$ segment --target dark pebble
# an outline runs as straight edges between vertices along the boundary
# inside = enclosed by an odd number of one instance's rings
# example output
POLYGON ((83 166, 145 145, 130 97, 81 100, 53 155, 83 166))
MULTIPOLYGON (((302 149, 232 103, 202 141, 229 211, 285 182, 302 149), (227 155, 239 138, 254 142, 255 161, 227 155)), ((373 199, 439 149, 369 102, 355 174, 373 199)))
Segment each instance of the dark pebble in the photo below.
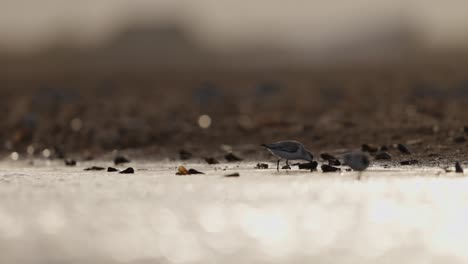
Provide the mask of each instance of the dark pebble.
POLYGON ((107 172, 116 172, 120 170, 117 169, 112 167, 108 167, 107 170, 107 172))
POLYGON ((64 161, 66 166, 76 166, 77 162, 75 160, 71 159, 65 159, 64 161))
POLYGON ((336 160, 338 159, 334 156, 330 154, 326 153, 322 153, 321 155, 320 153, 320 156, 323 160, 328 161, 332 160, 336 160))
POLYGON ((285 165, 280 168, 282 169, 291 169, 291 167, 287 165, 285 165))
POLYGON ((466 140, 464 136, 460 136, 453 139, 455 140, 452 140, 456 143, 462 143, 466 142, 466 140))
POLYGON ((224 176, 226 177, 239 177, 240 175, 240 174, 236 172, 237 173, 234 173, 230 174, 224 176))
POLYGON ((460 164, 458 163, 460 162, 456 162, 455 165, 455 169, 456 173, 463 173, 464 171, 460 164))
POLYGON ((268 164, 262 163, 257 163, 256 167, 254 168, 257 169, 268 169, 269 165, 268 167, 268 164))
POLYGON ((367 144, 364 144, 361 146, 361 150, 364 152, 368 152, 373 153, 378 151, 377 147, 371 146, 367 144))
POLYGON ((179 152, 179 156, 181 160, 186 160, 191 159, 193 155, 191 155, 193 154, 183 149, 182 148, 179 152))
POLYGON ((464 126, 464 132, 467 133, 468 133, 468 125, 466 126, 464 126))
POLYGON ((411 154, 410 150, 404 145, 403 144, 399 144, 398 143, 397 148, 402 154, 411 154))
POLYGON ((341 162, 340 161, 336 159, 337 160, 329 160, 328 163, 329 165, 334 166, 340 166, 341 164, 341 162))
POLYGON ((119 172, 119 173, 124 174, 132 174, 134 173, 134 169, 132 167, 128 167, 128 168, 124 170, 119 172))
POLYGON ((375 157, 376 160, 391 160, 392 158, 390 154, 386 152, 380 152, 376 154, 375 157))
POLYGON ((225 155, 225 159, 229 162, 241 161, 243 160, 232 153, 229 153, 225 155))
POLYGON ((211 165, 214 164, 219 164, 219 161, 217 159, 210 157, 206 158, 204 158, 207 163, 211 165))
POLYGON ((311 161, 313 162, 298 164, 299 169, 307 169, 313 171, 311 170, 316 170, 316 169, 318 165, 319 164, 315 161, 311 161))
POLYGON ((205 173, 198 171, 194 169, 189 169, 188 172, 188 174, 205 174, 205 173))
POLYGON ((105 169, 104 167, 93 166, 91 167, 83 169, 86 171, 98 171, 105 170, 105 169))
POLYGON ((329 172, 334 172, 341 171, 341 169, 336 167, 331 166, 326 164, 322 164, 324 165, 321 165, 321 168, 324 173, 329 172))
POLYGON ((401 161, 400 164, 403 165, 411 165, 418 164, 419 161, 417 160, 403 160, 405 161, 401 161))
POLYGON ((380 148, 380 151, 384 152, 382 151, 388 151, 389 149, 386 145, 382 145, 380 148))
POLYGON ((125 163, 129 163, 130 161, 130 160, 123 156, 118 156, 114 158, 114 164, 116 165, 125 163))

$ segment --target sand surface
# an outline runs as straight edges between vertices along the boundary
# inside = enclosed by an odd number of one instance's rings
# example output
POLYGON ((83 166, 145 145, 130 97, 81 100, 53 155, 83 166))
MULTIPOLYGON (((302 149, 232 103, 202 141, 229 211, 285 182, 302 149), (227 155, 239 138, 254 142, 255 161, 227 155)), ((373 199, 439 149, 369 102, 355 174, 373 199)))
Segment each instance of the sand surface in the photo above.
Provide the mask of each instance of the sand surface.
POLYGON ((463 174, 447 173, 441 169, 420 167, 386 169, 375 166, 364 172, 361 182, 356 180, 357 172, 328 173, 293 170, 277 172, 272 168, 264 170, 253 169, 256 163, 250 162, 209 165, 197 163, 139 161, 131 164, 136 174, 121 174, 102 171, 82 171, 86 167, 96 165, 108 167, 112 163, 95 161, 80 163, 75 167, 65 167, 62 162, 36 160, 32 166, 26 161, 2 161, 0 165, 0 262, 5 263, 305 263, 466 263, 468 259, 467 243, 468 231, 467 179, 463 174), (175 176, 176 168, 180 164, 205 172, 206 175, 175 176), (241 177, 227 178, 222 176, 237 171, 241 177))

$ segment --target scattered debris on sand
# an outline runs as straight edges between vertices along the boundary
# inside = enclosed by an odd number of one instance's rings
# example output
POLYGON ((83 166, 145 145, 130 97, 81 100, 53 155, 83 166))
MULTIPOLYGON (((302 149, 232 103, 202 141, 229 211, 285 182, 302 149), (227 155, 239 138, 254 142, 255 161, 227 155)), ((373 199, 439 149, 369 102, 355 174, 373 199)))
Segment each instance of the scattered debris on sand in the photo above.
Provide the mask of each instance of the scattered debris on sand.
POLYGON ((328 163, 328 165, 335 166, 340 166, 342 165, 340 161, 338 160, 329 160, 328 163))
POLYGON ((391 160, 392 158, 390 154, 386 152, 380 152, 376 154, 375 157, 376 160, 391 160))
POLYGON ((240 174, 236 172, 234 173, 233 173, 225 175, 225 177, 240 177, 240 174))
POLYGON ((455 165, 455 169, 456 173, 463 173, 464 171, 459 162, 456 162, 455 165))
POLYGON ((411 159, 413 160, 405 160, 400 162, 401 165, 414 165, 419 163, 419 161, 415 159, 411 159))
POLYGON ((233 162, 242 161, 242 159, 238 157, 231 152, 232 153, 229 153, 225 155, 225 159, 229 162, 233 162))
POLYGON ((269 165, 264 163, 257 163, 256 167, 254 168, 257 169, 268 169, 269 165))
POLYGON ((215 164, 219 164, 219 161, 216 159, 212 157, 208 157, 204 158, 204 159, 207 163, 211 165, 215 164))
POLYGON ((75 160, 71 159, 65 159, 64 162, 66 166, 76 166, 77 162, 75 160))
POLYGON ((321 168, 324 173, 329 172, 334 172, 341 171, 341 169, 336 167, 325 164, 321 165, 321 168))
POLYGON ((134 169, 132 167, 128 167, 128 168, 124 170, 119 172, 119 173, 124 174, 132 174, 134 173, 134 169))
POLYGON ((93 166, 91 167, 83 169, 86 171, 97 171, 106 170, 104 169, 106 168, 97 166, 93 166))
POLYGON ((298 164, 299 169, 304 169, 313 171, 314 169, 315 171, 318 165, 319 164, 315 161, 311 161, 313 162, 298 164))
POLYGON ((116 172, 120 170, 117 169, 112 167, 108 167, 107 170, 107 172, 116 172))
POLYGON ((326 153, 321 153, 320 156, 323 160, 328 161, 332 160, 336 160, 338 159, 334 156, 330 154, 326 153))
POLYGON ((400 144, 397 145, 397 149, 403 154, 407 155, 411 154, 411 152, 405 145, 400 143, 400 144))
POLYGON ((202 172, 201 172, 191 168, 191 169, 188 170, 188 174, 206 174, 202 172))
POLYGON ((114 164, 117 165, 127 163, 131 162, 130 161, 130 160, 123 156, 120 155, 114 158, 114 164))
POLYGON ((332 166, 340 166, 341 164, 341 162, 334 156, 330 154, 326 153, 323 153, 319 155, 323 160, 328 161, 328 164, 332 166))
POLYGON ((192 169, 187 170, 184 166, 179 166, 176 175, 185 175, 200 174, 204 174, 204 173, 191 168, 192 169))

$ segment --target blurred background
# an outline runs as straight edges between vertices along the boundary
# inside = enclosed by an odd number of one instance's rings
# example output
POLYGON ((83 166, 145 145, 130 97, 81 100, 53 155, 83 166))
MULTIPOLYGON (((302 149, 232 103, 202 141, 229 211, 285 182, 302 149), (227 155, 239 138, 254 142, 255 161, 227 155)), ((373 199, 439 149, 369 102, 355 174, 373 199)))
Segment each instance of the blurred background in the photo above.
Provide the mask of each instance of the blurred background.
POLYGON ((464 101, 468 93, 467 65, 468 23, 466 2, 362 0, 350 1, 279 1, 253 0, 245 3, 237 1, 191 0, 152 1, 144 0, 22 1, 0 0, 0 81, 3 128, 0 137, 7 151, 35 155, 46 149, 58 156, 68 153, 95 152, 126 148, 146 149, 153 154, 167 155, 180 148, 218 150, 220 145, 256 145, 264 141, 295 138, 321 149, 358 146, 363 143, 392 144, 396 140, 423 139, 435 143, 443 139, 449 142, 463 132, 464 101))

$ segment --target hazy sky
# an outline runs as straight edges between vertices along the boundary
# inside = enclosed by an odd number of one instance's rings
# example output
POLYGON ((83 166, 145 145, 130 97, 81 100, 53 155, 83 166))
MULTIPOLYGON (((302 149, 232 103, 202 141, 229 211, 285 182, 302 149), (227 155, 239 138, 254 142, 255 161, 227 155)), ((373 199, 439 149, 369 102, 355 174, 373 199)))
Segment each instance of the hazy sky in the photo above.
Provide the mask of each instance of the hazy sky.
POLYGON ((0 0, 0 45, 21 48, 40 47, 58 36, 66 36, 84 44, 96 43, 107 38, 114 32, 129 21, 173 21, 186 23, 201 42, 215 48, 234 47, 274 43, 279 46, 301 49, 321 48, 330 44, 365 34, 409 25, 418 32, 429 45, 457 44, 468 39, 467 35, 468 17, 465 12, 468 8, 468 1, 464 0, 437 1, 433 0, 342 0, 338 1, 320 0, 252 0, 248 1, 226 0, 84 0, 77 1, 65 0, 0 0))

